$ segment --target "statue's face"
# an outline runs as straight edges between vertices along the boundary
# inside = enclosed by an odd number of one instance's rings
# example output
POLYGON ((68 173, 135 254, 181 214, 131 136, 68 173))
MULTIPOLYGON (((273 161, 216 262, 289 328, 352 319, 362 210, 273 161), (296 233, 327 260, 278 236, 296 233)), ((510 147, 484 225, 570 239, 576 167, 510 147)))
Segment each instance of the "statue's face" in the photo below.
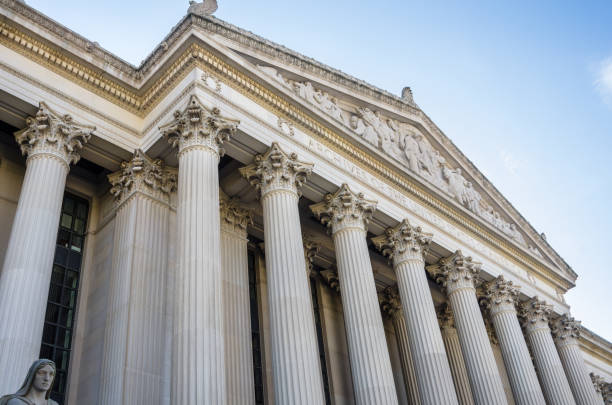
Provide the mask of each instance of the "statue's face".
POLYGON ((42 391, 46 392, 50 389, 53 382, 55 375, 55 371, 50 365, 46 365, 37 370, 34 379, 33 384, 33 388, 38 391, 42 391))

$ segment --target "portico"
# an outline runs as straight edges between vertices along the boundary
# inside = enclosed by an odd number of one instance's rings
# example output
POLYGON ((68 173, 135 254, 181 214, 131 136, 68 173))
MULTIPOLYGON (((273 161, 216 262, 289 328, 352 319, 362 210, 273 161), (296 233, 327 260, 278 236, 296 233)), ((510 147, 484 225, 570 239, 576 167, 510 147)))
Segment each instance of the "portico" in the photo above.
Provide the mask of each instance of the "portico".
MULTIPOLYGON (((287 50, 208 15, 195 12, 188 14, 138 70, 67 34, 57 47, 77 47, 75 53, 61 52, 57 64, 45 50, 54 39, 47 17, 30 21, 41 29, 36 37, 18 19, 2 21, 2 102, 14 109, 13 120, 3 113, 0 179, 22 186, 2 191, 11 196, 2 211, 13 218, 0 279, 0 343, 15 350, 0 353, 0 394, 13 392, 52 326, 67 329, 57 321, 51 322, 46 298, 54 284, 57 225, 62 223, 64 193, 76 194, 90 202, 78 294, 74 300, 74 332, 63 353, 67 353, 61 397, 62 403, 189 404, 207 403, 348 404, 596 404, 599 399, 588 373, 612 378, 612 350, 608 353, 605 340, 589 337, 590 351, 583 350, 582 327, 573 320, 562 295, 573 286, 577 275, 415 104, 410 91, 398 98, 287 50), (496 359, 484 320, 492 322, 502 356, 496 359), (76 89, 72 93, 50 90, 50 78, 76 89), (100 75, 89 74, 83 65, 87 57, 100 75), (502 376, 507 374, 511 391, 504 390, 502 376)), ((27 18, 29 6, 11 0, 0 9, 27 18)))

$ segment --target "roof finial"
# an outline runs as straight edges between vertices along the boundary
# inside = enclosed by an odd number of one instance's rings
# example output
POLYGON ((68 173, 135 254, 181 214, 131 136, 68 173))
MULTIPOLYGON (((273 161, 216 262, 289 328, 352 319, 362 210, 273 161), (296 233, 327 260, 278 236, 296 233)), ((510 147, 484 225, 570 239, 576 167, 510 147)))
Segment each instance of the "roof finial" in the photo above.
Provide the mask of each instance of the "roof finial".
POLYGON ((401 98, 404 100, 410 103, 412 103, 414 102, 413 95, 412 91, 410 87, 405 87, 402 89, 401 98))
POLYGON ((203 0, 202 2, 198 2, 191 0, 189 2, 190 5, 188 11, 189 14, 193 14, 201 16, 205 16, 213 14, 217 10, 218 6, 216 0, 203 0))

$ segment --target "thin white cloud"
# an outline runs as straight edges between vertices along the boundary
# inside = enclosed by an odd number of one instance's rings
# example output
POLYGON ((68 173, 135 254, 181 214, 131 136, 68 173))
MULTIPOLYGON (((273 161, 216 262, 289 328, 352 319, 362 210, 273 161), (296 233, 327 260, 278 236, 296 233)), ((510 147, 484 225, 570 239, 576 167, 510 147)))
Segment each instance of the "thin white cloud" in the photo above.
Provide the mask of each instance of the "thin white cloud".
POLYGON ((597 89, 606 103, 612 106, 612 57, 610 57, 601 62, 597 71, 597 77, 595 83, 597 89))
POLYGON ((513 175, 516 175, 523 166, 524 162, 517 158, 506 150, 503 149, 499 151, 504 167, 507 171, 513 175))

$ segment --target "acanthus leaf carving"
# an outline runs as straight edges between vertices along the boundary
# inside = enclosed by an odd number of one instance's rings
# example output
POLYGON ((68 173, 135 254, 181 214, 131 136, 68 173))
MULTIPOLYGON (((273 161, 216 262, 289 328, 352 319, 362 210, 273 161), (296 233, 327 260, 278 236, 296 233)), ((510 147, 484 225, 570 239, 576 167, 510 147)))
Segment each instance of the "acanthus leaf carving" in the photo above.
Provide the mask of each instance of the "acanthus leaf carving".
POLYGON ((239 231, 245 231, 249 225, 253 223, 252 218, 251 211, 242 206, 237 198, 232 198, 228 196, 221 190, 219 191, 220 197, 219 201, 220 203, 220 217, 222 225, 232 230, 239 231))
POLYGON ((564 314, 559 317, 555 319, 551 322, 551 331, 554 338, 557 342, 566 343, 573 343, 579 338, 580 334, 580 326, 581 322, 576 320, 572 317, 567 314, 564 314))
POLYGON ((394 261, 396 265, 407 259, 422 259, 432 239, 433 235, 422 231, 421 227, 411 225, 407 219, 405 219, 395 227, 387 228, 383 234, 373 238, 372 241, 376 247, 380 250, 383 255, 394 261))
POLYGON ((303 243, 307 274, 310 279, 314 266, 314 261, 315 257, 320 250, 320 246, 309 236, 303 234, 303 243))
POLYGON ((91 137, 96 127, 76 123, 69 114, 61 115, 49 108, 46 103, 40 101, 36 116, 26 118, 26 128, 15 133, 15 138, 20 147, 21 153, 31 158, 36 155, 43 154, 55 156, 68 166, 77 162, 80 158, 79 153, 91 137))
POLYGON ((363 230, 367 230, 367 225, 375 210, 377 202, 372 200, 366 199, 363 193, 355 193, 351 191, 347 184, 343 184, 336 192, 325 195, 324 200, 316 204, 311 205, 310 208, 316 217, 334 233, 347 228, 355 227, 363 230))
POLYGON ((236 132, 239 121, 220 116, 220 112, 218 108, 214 108, 210 109, 206 108, 196 96, 192 94, 187 106, 183 111, 177 110, 174 114, 174 119, 169 123, 159 128, 163 136, 166 137, 173 148, 178 148, 179 155, 193 148, 205 148, 222 157, 224 152, 220 145, 236 132))
POLYGON ((330 288, 338 293, 340 293, 340 287, 338 275, 337 271, 331 269, 327 269, 325 270, 321 270, 319 273, 322 278, 330 288))
POLYGON ((479 283, 479 276, 481 269, 481 263, 473 261, 472 257, 464 256, 462 252, 459 250, 453 254, 445 258, 440 259, 437 264, 431 265, 426 267, 427 271, 431 274, 434 279, 446 289, 448 296, 458 289, 467 288, 475 289, 479 283))
POLYGON ((265 196, 269 191, 278 190, 283 190, 295 193, 299 195, 299 190, 311 174, 313 168, 313 164, 299 161, 296 153, 292 153, 288 154, 281 149, 278 143, 274 142, 265 154, 255 156, 254 163, 240 169, 240 173, 261 193, 261 197, 265 196))
POLYGON ((398 289, 396 285, 385 288, 379 295, 379 301, 381 308, 382 312, 386 314, 391 318, 395 316, 403 316, 401 312, 402 310, 401 302, 398 289))
POLYGON ((177 169, 166 167, 164 163, 161 159, 151 159, 142 150, 138 149, 134 153, 133 158, 129 161, 122 162, 120 170, 107 176, 111 185, 110 193, 114 196, 116 202, 119 206, 135 193, 140 192, 166 204, 170 204, 170 194, 176 190, 177 182, 177 169))
POLYGON ((441 329, 451 329, 455 328, 454 320, 454 316, 451 308, 449 304, 446 302, 440 305, 441 306, 437 308, 436 312, 441 329))
POLYGON ((603 395, 604 391, 606 387, 606 383, 604 379, 600 376, 598 375, 593 372, 592 371, 589 375, 596 391, 598 394, 603 395))
POLYGON ((501 310, 514 309, 518 299, 520 287, 514 285, 513 281, 508 281, 501 275, 496 278, 483 284, 482 289, 484 298, 483 302, 486 307, 491 313, 493 315, 501 310))
POLYGON ((537 296, 519 304, 519 315, 522 322, 522 326, 527 330, 534 330, 542 328, 549 328, 549 318, 552 311, 552 306, 547 304, 545 301, 541 300, 537 296))

